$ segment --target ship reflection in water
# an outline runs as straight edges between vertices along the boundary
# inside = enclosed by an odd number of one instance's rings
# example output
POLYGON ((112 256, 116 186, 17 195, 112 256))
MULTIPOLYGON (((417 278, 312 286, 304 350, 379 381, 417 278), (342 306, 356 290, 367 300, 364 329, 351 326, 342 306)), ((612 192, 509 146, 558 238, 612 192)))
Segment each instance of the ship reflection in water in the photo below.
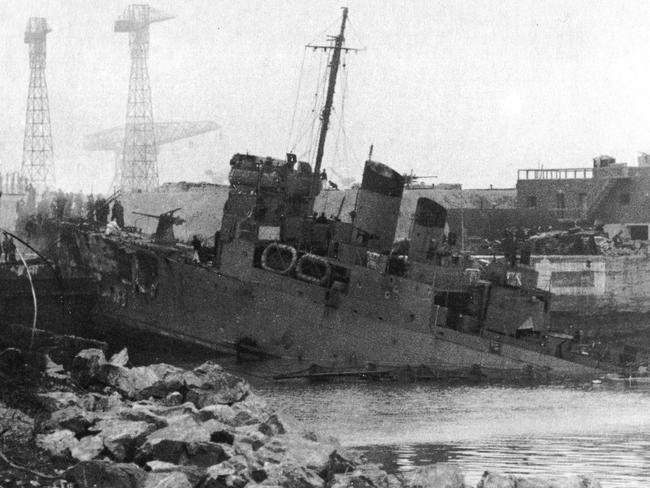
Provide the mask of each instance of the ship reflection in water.
POLYGON ((370 461, 380 463, 391 472, 405 472, 417 466, 446 461, 458 462, 470 486, 475 486, 484 470, 531 476, 561 476, 567 474, 593 474, 606 487, 646 487, 650 485, 650 390, 586 390, 556 387, 531 388, 473 387, 442 388, 431 385, 294 385, 258 385, 258 390, 274 404, 302 420, 316 431, 336 436, 347 446, 358 448, 370 461))

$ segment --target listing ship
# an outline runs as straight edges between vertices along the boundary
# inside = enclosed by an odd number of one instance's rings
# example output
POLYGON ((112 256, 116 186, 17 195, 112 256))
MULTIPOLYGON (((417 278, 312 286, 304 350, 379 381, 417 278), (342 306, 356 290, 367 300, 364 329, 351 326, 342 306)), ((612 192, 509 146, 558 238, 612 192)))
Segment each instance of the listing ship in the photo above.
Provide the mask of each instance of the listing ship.
POLYGON ((536 288, 537 274, 531 267, 479 266, 463 255, 435 252, 443 240, 447 212, 431 199, 419 198, 407 246, 394 246, 405 178, 388 166, 368 158, 349 222, 343 222, 339 215, 314 214, 314 201, 322 189, 321 165, 342 45, 347 13, 345 8, 340 34, 334 37, 329 79, 314 167, 290 154, 284 160, 238 153, 230 160, 230 188, 219 228, 215 221, 214 248, 206 248, 196 241, 193 247, 175 241, 174 226, 183 222, 181 208, 159 213, 156 232, 150 239, 136 232, 103 230, 96 224, 58 221, 36 240, 52 251, 64 276, 94 276, 99 294, 94 312, 102 322, 146 330, 243 356, 282 361, 286 372, 310 365, 310 374, 373 374, 407 370, 411 376, 429 377, 462 371, 483 377, 591 377, 605 367, 597 359, 582 355, 573 336, 549 332, 548 313, 551 294, 536 288))

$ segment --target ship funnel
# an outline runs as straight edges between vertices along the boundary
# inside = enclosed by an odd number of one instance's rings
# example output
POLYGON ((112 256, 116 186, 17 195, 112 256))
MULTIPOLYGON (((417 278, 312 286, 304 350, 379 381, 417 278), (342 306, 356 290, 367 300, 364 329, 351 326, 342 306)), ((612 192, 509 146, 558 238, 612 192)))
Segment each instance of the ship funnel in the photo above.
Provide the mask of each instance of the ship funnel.
POLYGON ((369 248, 381 252, 389 252, 394 240, 404 186, 404 177, 382 163, 371 161, 366 161, 362 181, 357 197, 354 224, 357 240, 367 243, 369 248))
POLYGON ((424 261, 428 259, 432 259, 436 248, 442 241, 447 214, 447 212, 445 208, 429 198, 421 197, 417 201, 412 228, 409 237, 410 241, 409 258, 416 261, 424 261))

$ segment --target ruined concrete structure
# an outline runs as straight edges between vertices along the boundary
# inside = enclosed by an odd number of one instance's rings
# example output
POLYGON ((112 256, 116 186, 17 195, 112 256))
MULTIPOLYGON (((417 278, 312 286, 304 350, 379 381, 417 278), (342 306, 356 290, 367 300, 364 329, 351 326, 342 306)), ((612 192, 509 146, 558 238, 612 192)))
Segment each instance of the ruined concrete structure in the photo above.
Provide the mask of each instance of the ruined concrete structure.
POLYGON ((632 168, 625 163, 616 163, 616 159, 606 156, 595 157, 593 168, 545 169, 523 169, 518 171, 517 192, 517 208, 542 210, 553 216, 560 222, 580 222, 588 224, 600 222, 611 235, 621 231, 623 237, 635 240, 647 240, 650 221, 650 166, 643 164, 646 159, 640 158, 640 165, 632 168))

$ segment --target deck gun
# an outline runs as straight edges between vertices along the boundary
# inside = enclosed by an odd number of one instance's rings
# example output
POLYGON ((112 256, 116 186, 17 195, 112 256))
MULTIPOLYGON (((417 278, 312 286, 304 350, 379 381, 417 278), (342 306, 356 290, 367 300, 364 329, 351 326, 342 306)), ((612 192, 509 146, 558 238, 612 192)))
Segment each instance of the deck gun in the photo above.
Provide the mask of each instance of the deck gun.
POLYGON ((177 208, 157 215, 133 211, 132 213, 135 214, 158 219, 158 223, 154 237, 154 242, 161 244, 173 244, 176 242, 173 230, 173 226, 182 224, 186 221, 180 217, 173 215, 173 214, 182 208, 177 208))

